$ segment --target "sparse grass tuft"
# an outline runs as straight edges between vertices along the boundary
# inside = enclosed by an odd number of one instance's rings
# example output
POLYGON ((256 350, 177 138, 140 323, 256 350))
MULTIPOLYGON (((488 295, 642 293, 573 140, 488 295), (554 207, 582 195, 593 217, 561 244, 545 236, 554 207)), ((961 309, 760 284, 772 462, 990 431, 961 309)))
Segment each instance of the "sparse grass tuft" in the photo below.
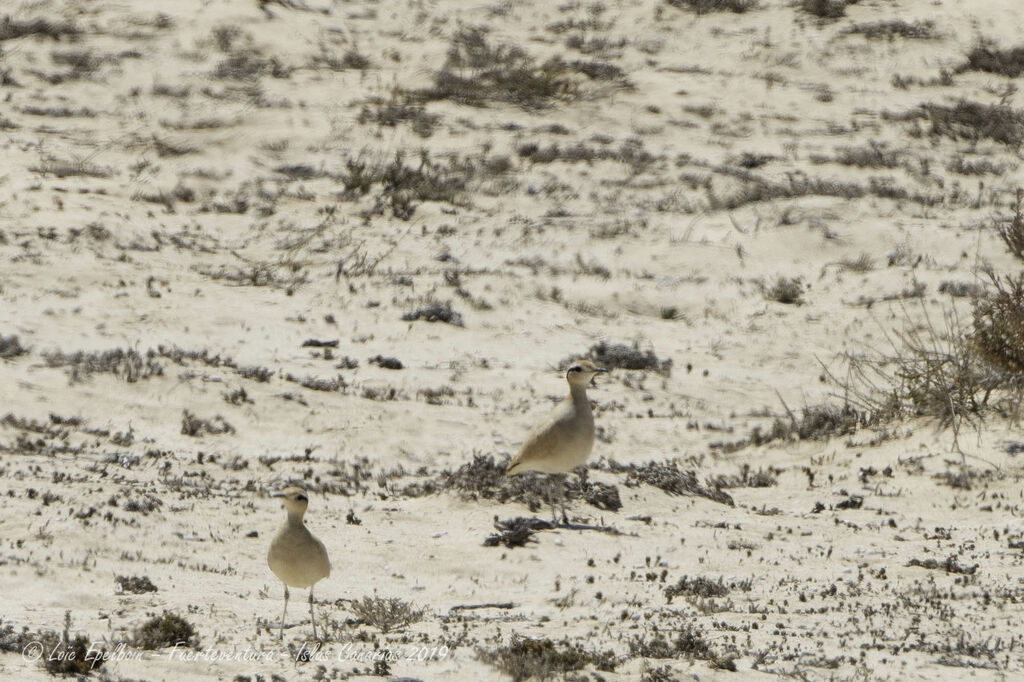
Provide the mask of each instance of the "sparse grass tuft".
POLYGON ((613 672, 618 663, 612 651, 600 652, 585 650, 582 645, 570 643, 566 640, 555 642, 549 639, 533 639, 514 635, 510 643, 490 650, 480 648, 476 650, 478 659, 493 666, 517 682, 531 679, 546 680, 553 677, 564 677, 568 673, 593 665, 599 671, 613 672))
POLYGON ((424 613, 423 609, 416 609, 413 603, 394 597, 388 598, 365 596, 360 600, 353 601, 350 607, 351 612, 368 624, 379 629, 382 633, 386 633, 403 628, 422 620, 424 613))
POLYGON ((148 620, 135 631, 133 645, 142 649, 151 650, 178 645, 196 648, 199 643, 197 631, 185 618, 165 610, 162 615, 153 617, 148 620))

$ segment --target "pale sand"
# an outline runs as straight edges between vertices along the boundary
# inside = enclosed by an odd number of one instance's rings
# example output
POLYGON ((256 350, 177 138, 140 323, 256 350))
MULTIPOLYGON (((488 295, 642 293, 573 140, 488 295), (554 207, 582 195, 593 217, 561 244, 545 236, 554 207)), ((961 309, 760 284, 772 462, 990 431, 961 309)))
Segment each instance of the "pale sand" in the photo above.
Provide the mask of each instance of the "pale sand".
MULTIPOLYGON (((973 467, 1001 473, 969 490, 950 488, 934 475, 960 471, 950 432, 921 421, 890 425, 897 437, 873 446, 871 429, 827 441, 781 442, 724 453, 712 443, 739 441, 783 411, 820 403, 837 389, 819 378, 843 350, 888 349, 885 334, 920 316, 919 301, 858 305, 925 285, 924 304, 936 321, 952 305, 969 324, 970 300, 938 293, 943 282, 974 283, 979 261, 1009 273, 1020 269, 989 226, 1006 214, 1022 175, 1014 148, 987 139, 973 145, 927 134, 929 123, 884 116, 959 98, 1024 107, 1009 78, 970 71, 938 84, 940 68, 956 69, 979 35, 1014 46, 1024 15, 1019 2, 859 2, 839 21, 823 23, 774 0, 755 12, 698 16, 661 2, 607 4, 602 14, 546 2, 334 3, 325 14, 246 2, 159 2, 172 25, 157 25, 155 5, 42 1, 6 8, 17 18, 73 19, 85 33, 76 40, 28 37, 0 42, 14 85, 2 86, 0 173, 0 335, 17 334, 30 353, 0 362, 1 413, 25 420, 0 423, 1 626, 59 631, 68 609, 76 631, 115 647, 151 616, 170 610, 194 623, 202 646, 241 657, 247 646, 278 661, 186 661, 161 651, 107 664, 99 673, 115 679, 230 679, 239 675, 309 679, 317 664, 287 661, 310 631, 296 603, 283 647, 275 640, 282 593, 264 558, 281 510, 265 490, 295 477, 311 486, 313 531, 327 546, 335 570, 316 587, 318 627, 329 633, 327 676, 372 668, 337 653, 449 646, 444 660, 394 662, 391 674, 432 680, 500 678, 477 654, 522 636, 564 639, 620 657, 606 680, 638 679, 646 668, 669 665, 678 679, 957 679, 1011 679, 1024 674, 1018 430, 1001 418, 960 435, 973 467), (632 343, 674 362, 670 376, 615 369, 590 391, 600 433, 591 461, 627 464, 677 459, 701 480, 750 468, 777 472, 776 486, 729 488, 735 507, 625 483, 627 475, 593 469, 590 479, 618 486, 624 508, 610 513, 574 500, 571 515, 624 532, 549 530, 525 548, 483 547, 495 520, 530 514, 522 504, 462 499, 449 491, 415 498, 402 490, 484 453, 507 457, 565 388, 558 364, 601 340, 632 343), (358 120, 365 98, 430 84, 459 24, 491 26, 491 40, 515 43, 535 57, 605 62, 621 67, 633 88, 581 78, 587 97, 536 112, 497 102, 480 108, 439 101, 424 106, 440 118, 431 137, 358 120), (339 200, 347 156, 387 161, 400 149, 414 169, 422 148, 435 160, 508 156, 508 174, 470 180, 460 205, 418 200, 411 220, 367 214, 382 186, 355 200, 339 200), (46 367, 45 353, 135 348, 144 353, 162 343, 271 369, 268 383, 243 378, 231 367, 158 358, 164 374, 129 383, 105 373, 72 384, 64 369, 46 367), (781 198, 708 211, 709 197, 735 194, 744 171, 780 184, 793 174, 868 187, 873 178, 938 203, 877 196, 781 198), (693 625, 718 652, 735 652, 739 674, 710 669, 706 660, 631 657, 629 641, 693 625), (238 27, 235 46, 295 69, 286 78, 218 79, 214 27, 238 27), (616 150, 633 138, 658 159, 634 171, 620 160, 532 163, 516 153, 522 144, 616 150), (422 621, 386 635, 353 619, 348 601, 372 594, 409 600, 425 611, 422 621), (934 20, 939 40, 871 40, 842 32, 857 23, 894 18, 934 20), (683 576, 753 582, 711 602, 663 593, 683 576), (860 168, 823 160, 876 141, 902 153, 898 166, 860 168), (400 319, 430 299, 452 302, 465 326, 400 319), (553 23, 597 19, 582 35, 609 40, 606 51, 583 55, 553 23), (761 287, 781 275, 803 279, 805 305, 767 301, 761 287), (185 409, 203 419, 222 415, 236 432, 192 437, 180 433, 185 409), (338 60, 352 47, 372 61, 365 71, 308 66, 321 45, 338 60), (382 258, 374 273, 336 280, 337 261, 357 250, 382 258), (106 59, 72 79, 52 54, 84 49, 106 59), (43 174, 47 157, 109 170, 110 177, 43 174), (1004 166, 1001 175, 965 176, 946 169, 956 155, 1004 166), (365 489, 344 494, 338 469, 367 457, 365 489), (158 592, 116 595, 114 576, 148 576, 158 592), (906 564, 951 557, 978 570, 971 577, 906 564), (285 377, 345 380, 345 391, 312 391, 285 377), (237 272, 274 274, 270 287, 215 278, 237 272), (329 362, 301 343, 310 338, 340 341, 329 362), (863 253, 874 267, 859 274, 838 265, 863 253), (274 169, 299 163, 316 177, 290 179, 274 169), (30 106, 80 110, 71 117, 32 114, 30 106), (398 357, 401 372, 368 363, 375 355, 398 357), (865 497, 862 509, 834 510, 850 493, 865 497), (742 168, 744 153, 771 156, 760 168, 742 168), (83 419, 81 427, 49 425, 51 414, 83 419), (229 404, 222 396, 241 387, 253 403, 229 404), (937 84, 892 85, 895 74, 937 84), (357 369, 334 369, 342 355, 360 361, 357 369), (451 609, 511 601, 511 609, 451 609)), ((45 678, 40 665, 11 652, 0 656, 0 679, 45 678)))

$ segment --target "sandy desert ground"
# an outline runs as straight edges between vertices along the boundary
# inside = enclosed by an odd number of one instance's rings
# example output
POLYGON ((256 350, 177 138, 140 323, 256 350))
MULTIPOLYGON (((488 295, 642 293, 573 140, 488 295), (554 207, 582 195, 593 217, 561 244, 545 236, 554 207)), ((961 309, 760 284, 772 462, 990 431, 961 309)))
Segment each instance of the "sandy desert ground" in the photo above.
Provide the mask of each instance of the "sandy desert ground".
POLYGON ((1022 177, 1024 4, 932 0, 346 1, 171 0, 159 3, 12 0, 0 10, 0 642, 0 678, 26 680, 73 673, 111 680, 498 679, 643 680, 1024 680, 1024 444, 1019 427, 1024 320, 1022 177), (545 528, 544 478, 500 475, 532 424, 565 392, 564 370, 572 357, 591 357, 611 369, 590 389, 599 433, 588 470, 569 479, 570 524, 545 528), (315 588, 320 644, 313 641, 303 590, 293 590, 283 641, 277 639, 283 591, 265 563, 268 543, 285 517, 271 490, 300 481, 311 495, 307 524, 329 549, 334 573, 315 588))

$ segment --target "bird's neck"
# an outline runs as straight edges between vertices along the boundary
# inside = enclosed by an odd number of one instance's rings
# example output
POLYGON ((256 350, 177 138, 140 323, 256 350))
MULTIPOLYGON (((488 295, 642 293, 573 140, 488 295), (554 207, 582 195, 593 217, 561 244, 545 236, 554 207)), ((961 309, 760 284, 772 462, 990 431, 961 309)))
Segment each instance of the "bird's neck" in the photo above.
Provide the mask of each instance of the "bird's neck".
POLYGON ((289 511, 287 515, 287 525, 291 527, 304 527, 303 517, 305 513, 300 511, 293 512, 289 511))
POLYGON ((570 396, 574 403, 581 404, 585 404, 589 406, 589 402, 587 397, 585 384, 570 384, 570 396))

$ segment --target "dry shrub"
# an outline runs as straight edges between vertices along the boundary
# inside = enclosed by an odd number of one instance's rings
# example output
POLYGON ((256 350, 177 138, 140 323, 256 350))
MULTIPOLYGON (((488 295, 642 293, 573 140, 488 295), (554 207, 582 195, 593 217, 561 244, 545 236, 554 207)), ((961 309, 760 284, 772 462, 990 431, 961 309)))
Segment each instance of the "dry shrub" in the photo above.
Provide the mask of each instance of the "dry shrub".
POLYGON ((1002 372, 1018 376, 1024 373, 1024 272, 1015 277, 1007 276, 1001 277, 990 271, 988 272, 992 289, 990 296, 976 299, 973 312, 973 332, 970 339, 970 347, 982 359, 1002 372))
POLYGON ((1010 220, 997 223, 996 228, 1000 237, 1011 253, 1019 259, 1024 260, 1024 189, 1018 188, 1014 208, 1014 215, 1010 220))

